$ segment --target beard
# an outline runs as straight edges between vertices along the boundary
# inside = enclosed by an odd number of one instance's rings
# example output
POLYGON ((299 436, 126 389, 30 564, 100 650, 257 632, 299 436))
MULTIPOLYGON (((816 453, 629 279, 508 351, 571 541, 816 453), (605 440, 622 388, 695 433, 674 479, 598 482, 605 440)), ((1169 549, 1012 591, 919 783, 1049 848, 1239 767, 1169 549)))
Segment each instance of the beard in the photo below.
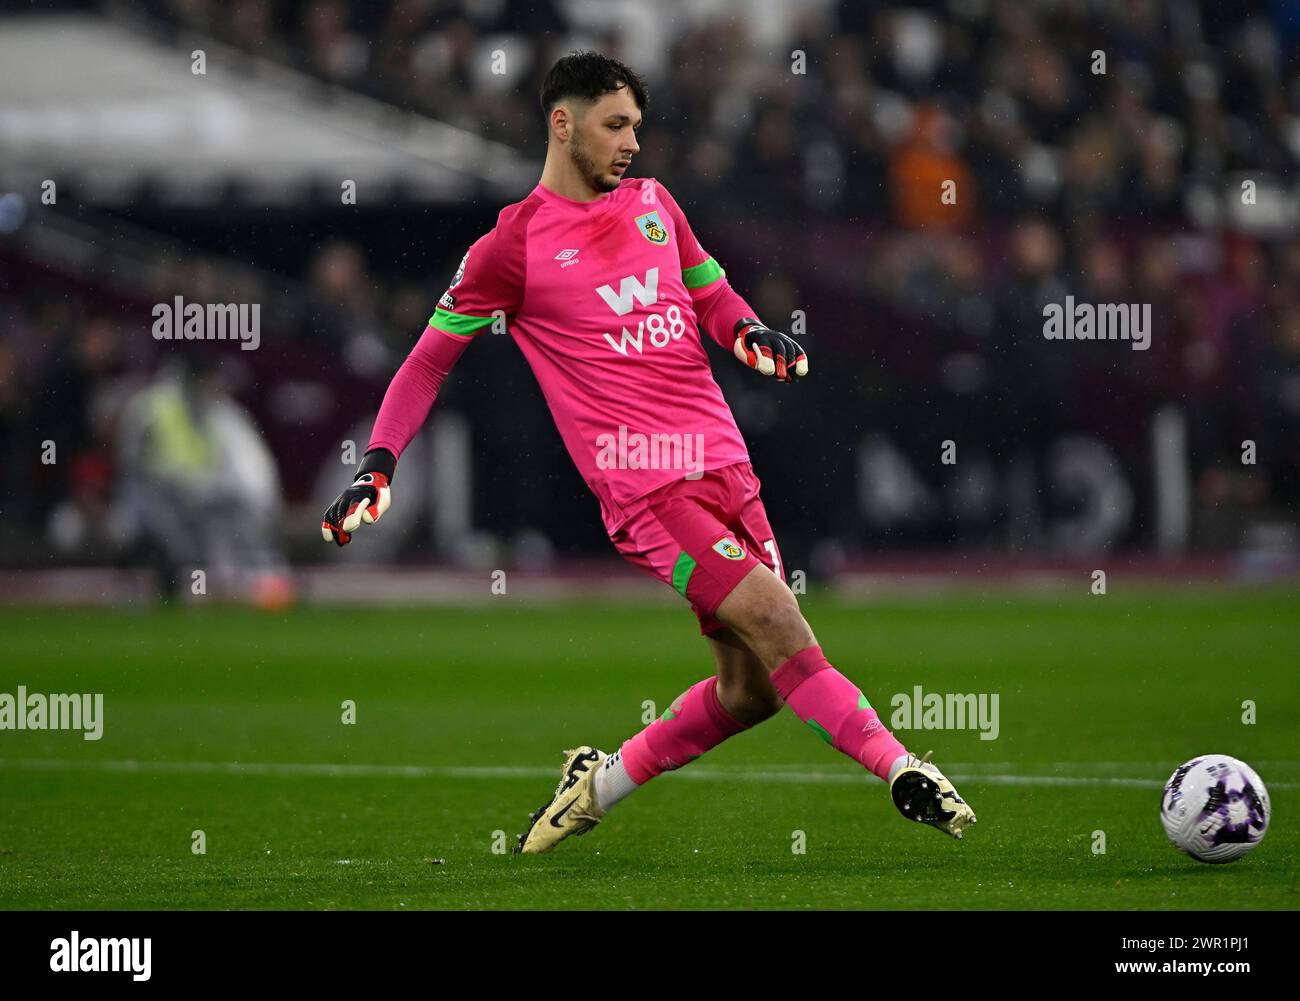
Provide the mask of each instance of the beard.
POLYGON ((572 161, 592 189, 607 193, 617 190, 621 179, 616 175, 609 173, 597 166, 576 131, 569 146, 569 153, 572 161))

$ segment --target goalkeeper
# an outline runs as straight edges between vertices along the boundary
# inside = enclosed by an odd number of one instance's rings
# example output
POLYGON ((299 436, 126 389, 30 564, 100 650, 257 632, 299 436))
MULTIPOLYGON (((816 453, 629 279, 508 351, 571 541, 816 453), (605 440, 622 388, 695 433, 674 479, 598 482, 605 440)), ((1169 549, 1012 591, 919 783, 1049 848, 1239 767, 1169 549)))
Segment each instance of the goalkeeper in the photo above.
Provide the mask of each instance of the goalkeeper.
POLYGON ((648 95, 639 77, 618 61, 593 52, 560 58, 544 80, 541 101, 550 134, 540 182, 525 199, 501 210, 495 227, 472 244, 423 334, 387 390, 355 482, 325 511, 323 538, 344 546, 361 525, 374 523, 388 510, 396 461, 425 419, 443 381, 463 350, 502 317, 535 375, 567 449, 599 503, 610 540, 626 559, 674 588, 690 603, 714 657, 717 671, 684 691, 665 713, 610 755, 587 745, 568 751, 556 792, 520 837, 517 851, 544 852, 568 836, 587 832, 620 800, 661 772, 679 768, 726 739, 770 717, 786 704, 828 743, 889 784, 893 800, 903 815, 959 838, 976 816, 929 758, 916 759, 889 731, 858 687, 829 663, 784 579, 780 555, 742 436, 711 372, 698 328, 760 375, 789 384, 809 374, 807 355, 791 337, 763 325, 698 242, 671 193, 654 179, 627 177, 648 95))

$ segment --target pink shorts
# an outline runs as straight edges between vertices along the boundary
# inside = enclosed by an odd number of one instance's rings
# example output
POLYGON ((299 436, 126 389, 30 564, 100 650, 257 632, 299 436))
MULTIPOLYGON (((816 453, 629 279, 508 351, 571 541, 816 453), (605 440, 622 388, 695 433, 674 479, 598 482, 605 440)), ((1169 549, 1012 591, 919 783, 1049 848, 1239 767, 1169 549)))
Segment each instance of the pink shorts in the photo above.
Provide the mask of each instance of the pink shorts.
POLYGON ((706 635, 725 627, 714 615, 719 605, 753 568, 761 563, 784 580, 781 559, 759 493, 760 483, 747 460, 706 472, 698 480, 678 479, 633 502, 627 510, 628 519, 610 538, 623 558, 675 588, 689 601, 700 622, 700 633, 706 635))

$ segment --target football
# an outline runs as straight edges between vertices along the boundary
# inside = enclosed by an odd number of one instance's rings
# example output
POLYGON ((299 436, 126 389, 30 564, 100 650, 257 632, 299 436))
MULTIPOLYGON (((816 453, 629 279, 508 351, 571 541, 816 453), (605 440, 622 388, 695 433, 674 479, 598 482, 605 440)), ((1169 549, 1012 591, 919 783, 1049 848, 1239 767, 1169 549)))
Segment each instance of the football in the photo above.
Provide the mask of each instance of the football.
POLYGON ((1268 827, 1270 812, 1268 792, 1258 774, 1246 763, 1227 755, 1216 754, 1196 757, 1179 766, 1164 786, 1161 804, 1161 821, 1170 840, 1177 848, 1198 860, 1209 863, 1226 863, 1244 856, 1260 843, 1268 827))

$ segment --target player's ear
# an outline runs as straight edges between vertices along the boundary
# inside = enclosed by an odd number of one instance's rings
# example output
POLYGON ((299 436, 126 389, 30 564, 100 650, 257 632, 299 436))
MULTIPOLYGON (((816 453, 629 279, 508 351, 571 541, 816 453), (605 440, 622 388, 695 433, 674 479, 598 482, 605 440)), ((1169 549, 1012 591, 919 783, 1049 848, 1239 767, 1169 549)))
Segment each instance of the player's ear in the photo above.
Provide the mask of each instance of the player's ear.
POLYGON ((563 105, 558 105, 551 111, 551 121, 552 129, 557 138, 562 141, 567 141, 572 125, 572 117, 568 108, 563 105))

